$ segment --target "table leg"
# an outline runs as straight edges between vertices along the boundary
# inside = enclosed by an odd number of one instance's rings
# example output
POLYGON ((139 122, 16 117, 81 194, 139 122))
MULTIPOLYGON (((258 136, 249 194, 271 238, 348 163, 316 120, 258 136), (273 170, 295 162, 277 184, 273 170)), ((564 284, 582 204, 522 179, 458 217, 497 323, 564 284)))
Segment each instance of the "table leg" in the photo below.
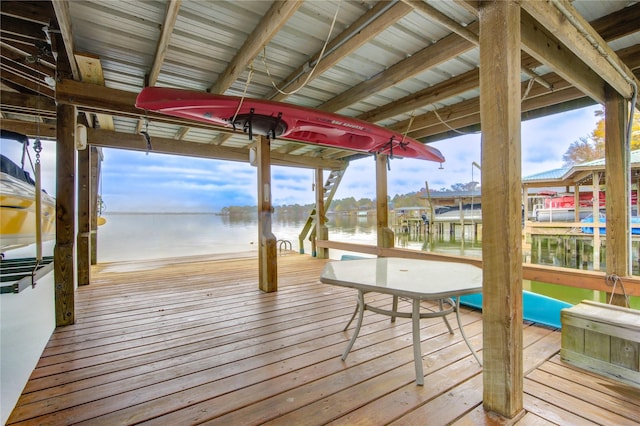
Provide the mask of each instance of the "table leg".
POLYGON ((365 308, 364 297, 364 293, 362 290, 358 290, 358 313, 359 313, 357 322, 354 330, 353 335, 349 343, 342 356, 342 360, 345 361, 359 333, 363 320, 363 316, 365 308))
POLYGON ((353 313, 350 319, 344 328, 343 331, 346 331, 356 316, 359 310, 359 303, 357 302, 353 313))
MULTIPOLYGON (((442 317, 450 333, 450 334, 454 334, 454 332, 448 321, 446 315, 442 315, 442 317)), ((443 311, 443 299, 439 299, 439 307, 440 311, 443 311)))
POLYGON ((464 331, 461 321, 459 313, 460 309, 460 299, 459 295, 456 299, 455 309, 456 315, 457 320, 460 332, 464 340, 468 347, 480 366, 482 366, 482 362, 476 352, 473 348, 464 331))
MULTIPOLYGON (((397 312, 398 308, 398 296, 394 295, 393 297, 392 306, 392 310, 394 313, 397 312)), ((396 319, 395 315, 393 315, 391 316, 391 320, 392 324, 396 319)))
POLYGON ((414 360, 416 376, 416 383, 419 387, 424 385, 424 377, 422 361, 421 341, 420 326, 420 299, 413 299, 412 320, 412 324, 413 328, 412 332, 413 336, 413 340, 414 360))

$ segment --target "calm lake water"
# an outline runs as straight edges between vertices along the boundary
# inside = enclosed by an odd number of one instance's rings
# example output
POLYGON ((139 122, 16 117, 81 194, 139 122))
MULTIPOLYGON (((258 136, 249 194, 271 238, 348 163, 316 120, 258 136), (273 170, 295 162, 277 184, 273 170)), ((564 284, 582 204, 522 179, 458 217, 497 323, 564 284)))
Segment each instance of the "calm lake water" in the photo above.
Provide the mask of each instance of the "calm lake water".
MULTIPOLYGON (((257 217, 251 217, 238 219, 210 214, 140 214, 106 213, 107 223, 98 229, 98 259, 99 263, 191 256, 242 253, 257 253, 257 217)), ((331 218, 328 224, 330 240, 372 245, 376 245, 376 217, 339 216, 331 218)), ((429 245, 414 235, 397 235, 396 247, 475 257, 481 257, 481 243, 472 241, 468 236, 463 243, 457 235, 457 241, 438 240, 429 245)), ((586 299, 605 302, 603 294, 589 290, 584 290, 543 283, 525 281, 523 288, 575 304, 586 299)), ((279 240, 290 240, 293 250, 299 251, 298 236, 307 218, 275 218, 272 225, 273 232, 279 240)), ((330 258, 339 259, 345 252, 330 249, 330 258)), ((632 298, 632 307, 640 310, 640 298, 632 298)), ((310 243, 306 240, 304 249, 307 254, 311 253, 310 243)), ((35 254, 16 252, 21 258, 35 254)), ((45 249, 46 255, 51 250, 45 249)), ((48 243, 50 249, 54 244, 48 243)))

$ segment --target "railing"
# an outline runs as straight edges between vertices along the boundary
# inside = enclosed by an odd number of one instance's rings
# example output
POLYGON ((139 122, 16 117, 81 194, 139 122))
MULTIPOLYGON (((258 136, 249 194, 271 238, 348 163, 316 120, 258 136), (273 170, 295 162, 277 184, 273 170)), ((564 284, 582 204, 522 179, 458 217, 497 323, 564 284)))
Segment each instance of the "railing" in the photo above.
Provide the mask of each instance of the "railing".
MULTIPOLYGON (((600 271, 587 271, 524 263, 523 268, 523 279, 605 292, 612 292, 611 280, 607 280, 607 273, 600 271)), ((379 248, 375 246, 323 240, 318 240, 317 245, 324 248, 363 253, 385 257, 395 257, 449 261, 467 263, 482 267, 482 259, 449 255, 396 248, 379 248)), ((626 294, 630 296, 640 296, 640 277, 630 276, 628 277, 620 277, 624 282, 626 294)))

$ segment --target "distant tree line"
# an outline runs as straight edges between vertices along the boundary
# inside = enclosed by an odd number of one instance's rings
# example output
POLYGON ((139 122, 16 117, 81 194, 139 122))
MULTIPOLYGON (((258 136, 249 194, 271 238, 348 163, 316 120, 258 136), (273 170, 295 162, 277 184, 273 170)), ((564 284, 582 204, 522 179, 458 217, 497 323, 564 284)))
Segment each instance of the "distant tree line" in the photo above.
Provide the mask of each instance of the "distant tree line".
MULTIPOLYGON (((353 197, 348 197, 343 199, 336 199, 332 200, 329 210, 337 213, 347 213, 372 210, 376 208, 376 201, 369 198, 363 198, 357 199, 353 197)), ((293 219, 303 219, 307 217, 315 207, 315 204, 288 204, 274 207, 274 214, 281 218, 286 217, 293 219)), ((419 191, 401 195, 396 194, 393 198, 389 197, 388 200, 395 208, 425 206, 425 200, 419 197, 426 190, 423 188, 419 191)), ((231 206, 222 208, 220 214, 227 215, 233 217, 244 217, 256 214, 257 206, 231 206)), ((443 188, 439 190, 432 190, 432 192, 441 192, 468 191, 478 189, 478 182, 470 182, 465 184, 459 183, 453 185, 449 188, 443 188)))

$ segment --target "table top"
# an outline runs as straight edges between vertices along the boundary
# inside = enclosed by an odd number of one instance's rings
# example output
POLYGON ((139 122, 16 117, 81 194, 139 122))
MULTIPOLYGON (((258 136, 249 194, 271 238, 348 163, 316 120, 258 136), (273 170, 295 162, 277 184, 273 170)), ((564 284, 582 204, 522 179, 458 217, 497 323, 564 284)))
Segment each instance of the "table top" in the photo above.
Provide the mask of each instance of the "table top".
POLYGON ((369 259, 337 261, 326 264, 320 276, 320 281, 324 283, 370 291, 422 299, 437 299, 467 294, 478 293, 482 291, 482 269, 473 265, 455 262, 396 258, 373 258, 369 259))

